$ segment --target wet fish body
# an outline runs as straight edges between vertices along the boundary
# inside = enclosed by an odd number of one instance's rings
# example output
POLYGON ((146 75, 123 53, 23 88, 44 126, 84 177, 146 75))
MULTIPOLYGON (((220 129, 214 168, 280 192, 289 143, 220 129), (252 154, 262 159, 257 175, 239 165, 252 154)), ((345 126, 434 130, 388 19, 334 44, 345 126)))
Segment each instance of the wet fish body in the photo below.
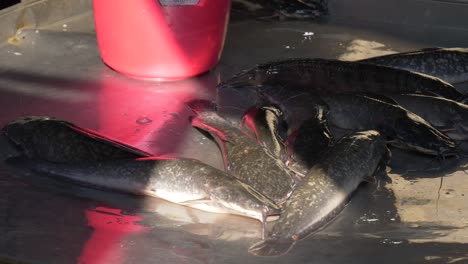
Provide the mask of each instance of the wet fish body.
POLYGON ((468 48, 431 48, 417 51, 399 53, 365 59, 359 61, 365 63, 374 64, 401 69, 418 72, 437 77, 452 84, 462 83, 468 81, 468 48))
POLYGON ((267 153, 263 147, 251 139, 238 128, 234 126, 228 121, 219 116, 213 109, 214 106, 205 101, 188 102, 188 105, 197 115, 192 120, 192 125, 211 134, 218 144, 222 152, 227 172, 254 188, 278 204, 282 203, 289 197, 295 183, 290 174, 280 160, 267 153))
POLYGON ((257 92, 259 99, 257 100, 264 104, 274 104, 281 110, 283 119, 286 125, 288 135, 298 130, 304 121, 314 118, 322 111, 327 111, 327 105, 316 93, 312 93, 303 88, 304 87, 296 86, 273 85, 268 84, 262 85, 256 87, 257 92))
POLYGON ((9 123, 2 129, 2 133, 16 146, 21 154, 31 158, 43 159, 48 161, 62 163, 89 162, 118 159, 147 157, 152 156, 148 153, 143 151, 102 135, 94 131, 81 128, 69 122, 50 117, 40 116, 28 116, 13 121, 9 123))
POLYGON ((295 172, 301 175, 305 175, 310 168, 319 160, 327 149, 333 145, 333 137, 328 128, 326 117, 328 110, 323 108, 322 108, 317 113, 317 115, 303 122, 299 129, 292 133, 289 137, 287 142, 288 150, 290 157, 288 167, 295 172))
POLYGON ((355 62, 349 62, 336 60, 316 59, 288 59, 279 61, 261 64, 251 69, 243 71, 219 85, 219 89, 223 89, 223 87, 255 88, 267 85, 290 87, 298 87, 305 92, 364 92, 388 94, 417 93, 425 93, 434 94, 455 100, 462 95, 451 85, 435 77, 419 73, 372 64, 355 62))
POLYGON ((163 159, 153 158, 138 160, 133 159, 127 160, 120 160, 81 164, 61 164, 44 161, 21 158, 8 159, 8 164, 24 169, 29 169, 35 172, 42 173, 48 176, 71 181, 85 185, 139 195, 151 196, 205 211, 217 213, 227 213, 245 216, 257 219, 263 222, 269 214, 277 214, 280 210, 274 203, 249 186, 228 175, 221 171, 195 160, 187 159, 163 159))
POLYGON ((292 89, 300 89, 306 92, 362 92, 398 94, 405 93, 413 93, 434 94, 455 100, 462 95, 452 85, 432 76, 414 72, 377 65, 364 63, 334 60, 318 59, 289 59, 280 61, 261 64, 251 69, 243 71, 230 79, 220 84, 218 88, 229 87, 237 87, 242 88, 269 85, 289 87, 295 87, 292 89))
POLYGON ((323 159, 311 168, 305 179, 292 195, 284 207, 283 212, 266 240, 261 241, 250 247, 249 252, 256 255, 265 256, 271 256, 282 255, 288 252, 298 240, 302 239, 316 231, 334 218, 345 206, 350 196, 364 179, 373 175, 386 152, 385 140, 375 131, 365 131, 343 138, 332 148, 328 151, 323 159))
POLYGON ((274 157, 284 160, 286 155, 285 147, 283 142, 286 137, 287 131, 287 125, 285 119, 284 121, 283 113, 279 107, 272 105, 263 105, 263 106, 251 108, 244 115, 241 122, 243 130, 247 133, 252 133, 252 137, 254 137, 260 145, 264 146, 274 157))
POLYGON ((443 153, 449 153, 455 148, 455 142, 444 134, 432 126, 425 120, 413 113, 399 106, 392 105, 366 96, 347 94, 321 94, 322 99, 328 103, 329 107, 328 123, 339 128, 355 131, 374 129, 378 131, 389 139, 389 143, 396 147, 407 149, 430 155, 439 155, 443 153))
POLYGON ((422 95, 392 95, 391 97, 401 106, 420 116, 434 126, 442 131, 447 135, 454 140, 468 140, 468 106, 449 99, 435 97, 422 95))

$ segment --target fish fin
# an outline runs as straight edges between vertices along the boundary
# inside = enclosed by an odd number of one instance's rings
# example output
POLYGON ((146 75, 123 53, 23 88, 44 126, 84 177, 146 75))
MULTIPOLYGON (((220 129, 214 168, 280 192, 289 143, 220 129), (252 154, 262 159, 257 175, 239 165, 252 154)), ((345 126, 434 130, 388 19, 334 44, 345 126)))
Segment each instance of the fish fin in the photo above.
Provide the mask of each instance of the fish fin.
POLYGON ((226 142, 225 141, 221 141, 217 143, 220 149, 222 156, 225 169, 226 172, 230 171, 230 170, 232 167, 228 157, 228 151, 226 146, 226 142))
POLYGON ((195 99, 184 103, 192 110, 192 111, 198 114, 208 111, 216 111, 217 109, 217 104, 209 100, 201 99, 195 99))
POLYGON ((261 236, 262 240, 264 240, 266 235, 266 229, 268 214, 269 211, 268 208, 265 207, 262 211, 262 218, 261 223, 262 227, 261 232, 261 236))
POLYGON ((365 97, 373 99, 387 103, 393 105, 398 105, 398 103, 393 99, 385 95, 373 93, 371 92, 369 92, 365 93, 359 94, 365 97))
POLYGON ((265 216, 265 220, 268 216, 273 215, 280 214, 281 212, 281 207, 280 207, 273 201, 255 189, 251 186, 241 181, 238 181, 240 185, 241 185, 252 195, 257 199, 267 206, 269 208, 263 209, 268 211, 264 212, 265 216))
POLYGON ((241 123, 241 130, 248 136, 252 139, 257 141, 257 143, 261 143, 258 136, 258 132, 255 123, 254 119, 258 111, 257 107, 253 107, 246 111, 242 118, 241 123))
POLYGON ((260 241, 252 245, 248 250, 249 253, 254 255, 261 256, 276 256, 283 255, 290 251, 297 241, 291 240, 281 239, 274 237, 270 237, 265 240, 260 241))
POLYGON ((65 121, 61 121, 59 122, 64 122, 68 127, 76 132, 84 135, 100 142, 104 143, 108 145, 111 145, 117 148, 136 155, 142 157, 149 157, 153 155, 149 153, 129 145, 121 142, 115 139, 102 135, 99 133, 93 130, 79 127, 71 123, 65 121))
POLYGON ((217 137, 223 141, 229 141, 228 137, 220 131, 213 127, 203 122, 203 118, 200 118, 199 116, 195 116, 190 118, 191 125, 196 128, 198 128, 211 134, 212 135, 217 137))
POLYGON ((221 152, 223 159, 225 170, 226 171, 228 171, 230 167, 230 163, 228 157, 228 153, 226 145, 226 142, 229 142, 228 136, 224 134, 220 131, 207 124, 206 124, 197 116, 191 118, 191 122, 192 126, 201 130, 209 133, 217 144, 221 152))

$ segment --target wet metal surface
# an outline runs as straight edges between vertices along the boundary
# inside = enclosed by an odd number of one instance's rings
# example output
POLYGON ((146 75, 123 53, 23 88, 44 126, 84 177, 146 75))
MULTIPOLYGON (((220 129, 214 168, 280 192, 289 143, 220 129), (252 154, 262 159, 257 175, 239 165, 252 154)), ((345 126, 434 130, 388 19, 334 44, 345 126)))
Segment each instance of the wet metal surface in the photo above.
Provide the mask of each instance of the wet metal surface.
MULTIPOLYGON (((19 172, 0 166, 0 261, 16 259, 29 263, 394 263, 467 263, 468 223, 468 177, 462 170, 466 163, 465 159, 444 161, 441 166, 438 161, 394 150, 388 177, 381 177, 377 183, 362 185, 346 208, 330 225, 297 245, 287 256, 272 258, 255 257, 247 254, 247 248, 260 237, 260 222, 240 217, 205 213, 151 198, 144 198, 95 190, 19 172)), ((216 83, 253 64, 288 57, 316 57, 352 60, 399 51, 407 51, 430 46, 468 46, 468 32, 461 42, 459 34, 452 40, 432 35, 429 42, 426 31, 407 39, 403 36, 382 34, 353 27, 301 22, 272 22, 232 19, 221 64, 209 74, 193 79, 169 83, 131 79, 114 72, 101 63, 97 48, 90 14, 66 22, 19 32, 14 43, 3 43, 0 47, 0 125, 22 115, 51 115, 97 131, 157 155, 176 155, 199 159, 218 168, 222 167, 220 151, 212 141, 190 127, 188 118, 192 113, 183 103, 192 98, 216 99, 225 115, 236 119, 249 105, 249 95, 215 91, 216 83)))

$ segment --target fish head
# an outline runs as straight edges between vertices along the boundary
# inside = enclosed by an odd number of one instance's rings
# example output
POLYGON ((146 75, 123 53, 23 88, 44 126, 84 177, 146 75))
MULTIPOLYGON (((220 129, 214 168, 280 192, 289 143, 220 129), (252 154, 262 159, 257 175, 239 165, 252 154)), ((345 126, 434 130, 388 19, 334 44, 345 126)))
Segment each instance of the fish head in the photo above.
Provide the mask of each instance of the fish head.
POLYGON ((355 133, 350 137, 355 143, 351 145, 361 149, 368 149, 373 158, 374 157, 378 158, 379 160, 383 157, 387 150, 386 146, 386 142, 384 138, 378 131, 374 130, 369 130, 365 131, 360 131, 355 133))
POLYGON ((398 119, 395 123, 394 128, 395 132, 393 145, 401 148, 414 150, 425 154, 434 155, 438 155, 442 153, 449 153, 454 150, 456 143, 446 135, 432 126, 420 117, 410 112, 407 112, 409 118, 398 119))
POLYGON ((270 105, 265 105, 259 108, 259 111, 256 117, 256 122, 261 121, 263 124, 263 126, 268 128, 283 140, 285 139, 287 133, 288 127, 288 123, 287 123, 285 114, 279 105, 269 104, 270 105))

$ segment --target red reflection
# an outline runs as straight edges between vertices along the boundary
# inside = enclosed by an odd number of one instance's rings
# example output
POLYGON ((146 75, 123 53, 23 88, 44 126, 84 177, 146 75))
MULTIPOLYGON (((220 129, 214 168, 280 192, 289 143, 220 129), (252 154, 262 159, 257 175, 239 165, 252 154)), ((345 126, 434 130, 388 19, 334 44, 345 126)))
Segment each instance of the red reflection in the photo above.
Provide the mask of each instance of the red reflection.
POLYGON ((255 122, 255 117, 258 111, 259 110, 255 107, 254 107, 250 109, 246 111, 246 112, 243 116, 241 122, 242 127, 243 125, 244 130, 243 130, 252 140, 256 140, 261 145, 260 138, 258 135, 258 133, 255 122), (253 135, 250 133, 252 131, 253 135))
POLYGON ((114 209, 103 207, 98 207, 93 210, 86 210, 85 212, 88 222, 88 226, 92 227, 94 230, 93 234, 84 246, 82 253, 78 260, 78 264, 104 264, 111 263, 116 264, 125 262, 125 253, 120 243, 128 236, 147 232, 150 228, 135 223, 141 221, 141 217, 137 216, 123 215, 119 209, 114 209))
POLYGON ((170 154, 178 152, 179 143, 186 137, 187 132, 190 128, 189 117, 194 113, 185 106, 185 102, 197 98, 214 98, 215 87, 217 82, 215 75, 211 74, 201 77, 172 82, 138 81, 125 78, 109 79, 103 78, 99 98, 99 131, 104 134, 110 136, 155 155, 170 154))

